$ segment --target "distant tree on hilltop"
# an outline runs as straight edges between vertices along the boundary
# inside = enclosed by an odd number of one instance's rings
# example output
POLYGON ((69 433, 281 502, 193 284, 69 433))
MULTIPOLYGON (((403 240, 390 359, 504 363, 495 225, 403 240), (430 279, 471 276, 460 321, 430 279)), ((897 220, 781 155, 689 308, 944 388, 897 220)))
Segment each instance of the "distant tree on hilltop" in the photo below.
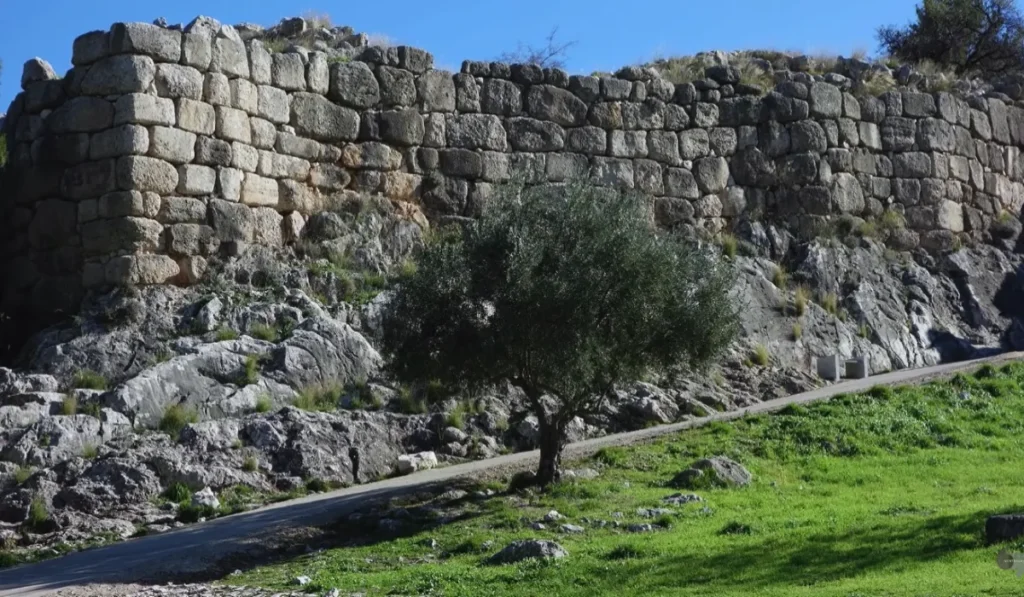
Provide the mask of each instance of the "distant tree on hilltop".
POLYGON ((930 61, 953 68, 960 73, 976 72, 984 74, 997 74, 1024 68, 1024 21, 1013 0, 924 0, 916 9, 917 21, 902 28, 889 26, 878 29, 878 38, 882 49, 897 58, 910 62, 930 61))

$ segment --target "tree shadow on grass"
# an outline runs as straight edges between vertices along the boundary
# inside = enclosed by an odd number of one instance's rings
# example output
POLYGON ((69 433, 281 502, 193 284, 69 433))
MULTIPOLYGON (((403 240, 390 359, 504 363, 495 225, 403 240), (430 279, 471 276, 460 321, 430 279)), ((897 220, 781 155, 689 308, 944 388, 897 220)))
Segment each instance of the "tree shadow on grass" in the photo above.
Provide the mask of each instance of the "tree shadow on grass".
MULTIPOLYGON (((853 578, 888 568, 899 569, 936 560, 955 553, 984 547, 983 531, 986 518, 1001 510, 907 520, 915 516, 898 517, 863 528, 858 528, 835 534, 819 533, 790 544, 783 544, 767 534, 762 542, 738 539, 735 547, 713 553, 680 553, 661 558, 652 566, 651 560, 637 561, 637 573, 642 569, 645 588, 653 593, 672 587, 704 585, 705 590, 740 588, 802 586, 853 578)), ((609 583, 624 570, 594 567, 592 574, 606 576, 609 583)))

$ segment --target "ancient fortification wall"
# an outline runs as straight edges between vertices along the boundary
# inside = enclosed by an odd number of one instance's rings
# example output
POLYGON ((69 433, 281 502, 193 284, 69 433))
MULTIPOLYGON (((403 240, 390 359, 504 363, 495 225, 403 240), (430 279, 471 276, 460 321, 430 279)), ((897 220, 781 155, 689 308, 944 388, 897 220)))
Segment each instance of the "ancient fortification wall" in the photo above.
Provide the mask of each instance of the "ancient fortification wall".
POLYGON ((43 61, 30 61, 4 126, 12 158, 0 215, 4 306, 29 305, 38 312, 74 311, 84 290, 107 285, 191 283, 202 277, 210 256, 239 253, 247 244, 282 245, 298 240, 307 215, 338 206, 351 193, 376 193, 421 204, 432 215, 474 215, 500 183, 517 171, 534 181, 562 182, 578 176, 651 194, 660 224, 699 226, 716 233, 743 218, 775 219, 810 234, 839 214, 877 220, 888 210, 902 212, 907 226, 888 237, 897 248, 940 250, 983 238, 1007 213, 1017 216, 1024 201, 1020 147, 1024 139, 1024 111, 1005 97, 972 97, 892 91, 879 98, 858 98, 843 90, 842 76, 827 82, 796 72, 767 95, 739 83, 735 68, 709 67, 706 80, 677 86, 637 67, 622 69, 616 78, 594 78, 526 65, 466 62, 458 75, 433 69, 429 53, 408 47, 365 47, 353 61, 298 49, 273 54, 258 40, 243 41, 235 29, 200 20, 183 31, 130 22, 75 39, 72 71, 59 80, 43 61))

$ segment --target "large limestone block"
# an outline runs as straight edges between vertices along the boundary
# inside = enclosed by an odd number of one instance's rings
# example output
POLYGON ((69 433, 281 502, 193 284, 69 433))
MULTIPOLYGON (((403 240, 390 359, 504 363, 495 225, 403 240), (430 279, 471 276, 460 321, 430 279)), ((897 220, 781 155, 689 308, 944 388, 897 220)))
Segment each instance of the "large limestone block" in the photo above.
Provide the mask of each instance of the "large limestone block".
POLYGON ((257 91, 257 113, 259 117, 268 121, 279 124, 284 124, 288 123, 291 115, 290 110, 290 99, 288 93, 281 89, 267 85, 259 85, 257 91))
POLYGON ((103 130, 111 126, 114 121, 115 108, 111 103, 101 98, 89 97, 77 97, 70 100, 50 114, 46 121, 47 128, 50 133, 56 134, 94 132, 103 130))
POLYGON ((94 160, 125 155, 143 155, 147 153, 150 141, 148 129, 140 125, 126 124, 92 135, 89 146, 89 157, 94 160))
POLYGON ((145 54, 158 61, 176 63, 181 59, 182 32, 150 24, 134 22, 136 23, 115 23, 110 29, 110 49, 113 54, 145 54))
POLYGON ((105 275, 107 283, 117 285, 137 285, 164 284, 168 283, 178 276, 180 269, 176 261, 167 255, 155 255, 141 254, 116 257, 106 264, 105 275))
POLYGON ((278 182, 271 178, 261 176, 251 173, 247 173, 242 183, 240 200, 244 205, 260 207, 277 207, 279 200, 278 182))
POLYGON ((223 106, 217 106, 216 111, 217 116, 216 129, 216 133, 219 138, 230 141, 235 141, 247 144, 251 143, 251 127, 249 121, 249 117, 244 111, 223 106))
POLYGON ((217 178, 217 173, 214 169, 207 166, 192 164, 187 164, 179 167, 178 171, 179 179, 177 192, 184 195, 209 195, 213 193, 215 189, 217 178))
POLYGON ((373 106, 380 101, 380 88, 375 76, 366 63, 356 61, 344 63, 337 63, 330 66, 330 85, 328 96, 333 100, 354 108, 365 109, 373 106))
POLYGON ((80 90, 83 95, 97 95, 102 96, 146 92, 155 79, 156 67, 151 57, 136 55, 116 55, 103 59, 91 66, 82 81, 80 90))
MULTIPOLYGON (((272 57, 271 77, 273 86, 282 89, 292 91, 306 91, 306 67, 302 60, 302 56, 296 53, 274 53, 272 57)), ((362 63, 350 63, 354 64, 364 64, 362 63)))
POLYGON ((144 252, 156 252, 162 248, 162 239, 163 225, 151 219, 131 216, 106 219, 100 219, 81 225, 82 246, 88 255, 102 255, 121 251, 144 252))
POLYGON ((211 200, 209 205, 210 221, 219 239, 223 242, 252 242, 254 222, 251 208, 239 203, 217 200, 211 200))
POLYGON ((150 139, 149 156, 177 164, 184 164, 192 161, 195 157, 196 135, 181 129, 167 127, 155 126, 150 128, 150 139))
POLYGON ((177 98, 188 98, 198 100, 202 99, 204 87, 204 76, 200 71, 192 67, 175 64, 158 64, 156 69, 155 82, 158 95, 162 97, 177 98))
POLYGON ((250 78, 249 61, 245 45, 239 40, 234 40, 224 37, 220 37, 214 40, 212 56, 210 67, 211 72, 222 73, 230 77, 250 78))
POLYGON ((348 141, 355 140, 359 130, 360 118, 357 112, 344 107, 335 105, 322 96, 302 92, 293 94, 291 104, 291 121, 296 130, 297 134, 323 141, 348 141))
POLYGON ((175 126, 176 120, 174 102, 167 98, 160 98, 156 96, 142 93, 132 93, 118 98, 114 105, 113 125, 129 124, 175 126))
POLYGON ((177 126, 183 130, 201 135, 214 135, 216 128, 216 114, 215 109, 212 105, 190 99, 184 98, 177 101, 177 126))
POLYGON ((164 195, 173 193, 178 183, 178 174, 176 168, 169 163, 155 158, 142 156, 123 156, 117 160, 116 171, 116 179, 118 188, 125 190, 152 191, 164 195))

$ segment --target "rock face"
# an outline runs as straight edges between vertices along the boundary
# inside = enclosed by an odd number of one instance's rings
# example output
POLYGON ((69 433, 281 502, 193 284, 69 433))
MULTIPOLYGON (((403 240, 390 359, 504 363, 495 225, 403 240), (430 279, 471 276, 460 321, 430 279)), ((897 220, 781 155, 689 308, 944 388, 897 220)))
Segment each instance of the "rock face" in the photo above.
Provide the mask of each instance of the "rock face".
POLYGON ((689 468, 676 475, 671 482, 673 486, 683 488, 706 487, 742 487, 748 485, 752 479, 751 474, 740 464, 724 456, 717 456, 697 461, 689 468))
POLYGON ((398 473, 403 475, 413 473, 422 470, 427 470, 437 466, 437 458, 434 452, 422 452, 422 453, 403 455, 398 457, 395 468, 398 473))
POLYGON ((558 544, 552 541, 542 540, 525 540, 513 542, 488 559, 488 563, 497 565, 514 563, 529 559, 559 559, 569 556, 568 552, 558 544))

